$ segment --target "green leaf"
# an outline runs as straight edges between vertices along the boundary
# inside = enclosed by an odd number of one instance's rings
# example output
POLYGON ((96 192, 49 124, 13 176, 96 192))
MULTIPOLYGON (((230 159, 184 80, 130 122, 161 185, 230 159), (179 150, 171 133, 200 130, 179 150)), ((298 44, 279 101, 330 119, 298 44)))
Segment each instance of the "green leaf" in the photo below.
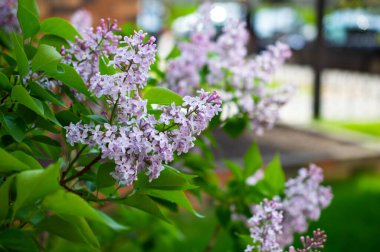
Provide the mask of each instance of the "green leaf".
POLYGON ((41 31, 47 33, 55 35, 71 41, 75 43, 75 37, 81 37, 77 30, 67 21, 64 19, 56 17, 52 17, 52 18, 45 19, 41 24, 41 31))
POLYGON ((244 178, 246 178, 252 175, 259 169, 262 167, 263 163, 258 145, 255 143, 253 143, 245 154, 244 157, 244 178))
POLYGON ((14 54, 17 61, 18 70, 21 76, 24 77, 28 74, 29 70, 29 66, 28 59, 23 47, 23 43, 21 39, 21 42, 15 33, 11 33, 10 35, 13 45, 14 54))
POLYGON ((176 45, 167 56, 166 59, 167 60, 179 57, 181 55, 181 51, 176 45))
POLYGON ((61 147, 61 144, 57 141, 49 137, 42 135, 36 135, 31 138, 34 142, 35 141, 47 144, 48 145, 56 146, 57 147, 61 147))
POLYGON ((71 123, 76 123, 80 121, 80 119, 72 112, 68 110, 61 110, 63 111, 59 111, 56 115, 56 117, 60 123, 64 126, 68 126, 71 123))
POLYGON ((6 217, 7 217, 9 208, 9 199, 10 189, 15 177, 16 176, 11 176, 7 178, 7 179, 2 185, 1 183, 0 190, 0 225, 6 217))
POLYGON ((44 112, 45 118, 52 122, 60 127, 62 127, 62 126, 58 120, 56 118, 54 113, 50 108, 44 101, 42 104, 42 105, 44 109, 44 112))
POLYGON ((161 172, 158 178, 149 182, 149 178, 144 173, 140 173, 138 180, 134 184, 134 188, 151 188, 163 190, 185 190, 198 188, 192 182, 194 175, 189 175, 182 173, 175 169, 169 166, 165 165, 165 169, 161 172))
POLYGON ((247 122, 248 122, 246 118, 241 118, 235 117, 233 118, 229 118, 225 124, 223 126, 223 130, 229 135, 234 138, 236 138, 242 134, 246 128, 247 126, 247 122))
POLYGON ((84 117, 89 119, 91 123, 91 121, 92 121, 99 124, 108 123, 109 123, 107 119, 106 118, 99 115, 83 115, 82 119, 84 117))
POLYGON ((26 54, 28 59, 32 59, 35 55, 37 51, 37 48, 30 44, 24 44, 24 50, 26 54))
POLYGON ((173 103, 178 106, 182 105, 183 101, 182 97, 178 94, 166 88, 160 87, 153 87, 149 89, 148 89, 143 96, 143 100, 148 100, 148 104, 170 105, 173 103))
POLYGON ((32 203, 38 199, 42 198, 47 195, 56 191, 60 188, 58 181, 60 174, 60 161, 54 164, 43 170, 31 170, 20 172, 16 177, 16 188, 17 194, 16 199, 14 205, 14 214, 18 212, 22 207, 32 203))
POLYGON ((39 29, 40 29, 39 18, 39 12, 37 2, 34 0, 18 0, 18 10, 17 14, 20 25, 24 35, 25 38, 30 37, 38 33, 39 29))
POLYGON ((108 62, 109 62, 108 58, 102 57, 100 57, 99 62, 99 68, 100 74, 105 75, 112 75, 116 73, 116 69, 111 65, 112 66, 108 66, 108 62))
POLYGON ((134 23, 130 22, 128 23, 126 23, 121 26, 123 35, 125 36, 129 36, 133 35, 135 30, 136 30, 136 27, 134 23))
POLYGON ((103 219, 97 214, 96 210, 89 205, 86 201, 79 196, 73 193, 62 190, 59 190, 54 193, 46 196, 43 202, 43 207, 48 210, 52 211, 59 215, 68 215, 84 217, 85 219, 103 222, 103 219))
POLYGON ((228 169, 232 172, 236 179, 241 180, 243 180, 243 173, 241 167, 236 163, 229 160, 225 160, 224 162, 228 169))
POLYGON ((203 217, 203 216, 197 213, 193 208, 191 204, 183 191, 164 190, 148 189, 144 189, 143 192, 150 196, 168 201, 176 204, 181 206, 187 210, 191 212, 198 217, 203 217))
POLYGON ((36 54, 32 60, 32 68, 34 72, 42 70, 46 72, 56 72, 58 64, 62 57, 57 51, 54 47, 48 45, 42 44, 38 47, 36 54))
MULTIPOLYGON (((7 54, 8 53, 2 52, 0 50, 0 54, 9 65, 11 67, 9 68, 3 69, 1 69, 1 72, 6 73, 8 72, 10 75, 12 71, 10 68, 13 68, 11 69, 15 68, 17 66, 17 62, 14 58, 7 54)), ((10 47, 13 48, 13 47, 14 46, 10 47)), ((9 37, 11 37, 10 35, 9 37)), ((13 42, 12 43, 13 45, 13 42)))
POLYGON ((35 121, 35 125, 39 128, 49 131, 55 134, 58 134, 60 131, 56 128, 54 124, 47 120, 42 118, 43 117, 37 117, 35 121))
POLYGON ((17 85, 13 87, 11 95, 12 99, 16 100, 17 101, 21 104, 25 106, 43 117, 44 117, 44 112, 43 108, 42 103, 37 100, 32 98, 24 87, 20 85, 17 85))
POLYGON ((11 42, 7 32, 3 29, 0 29, 0 44, 4 46, 5 48, 10 49, 12 48, 11 42))
POLYGON ((88 96, 91 94, 88 90, 88 89, 80 75, 77 73, 75 69, 68 65, 60 63, 58 66, 60 69, 59 73, 58 71, 46 72, 47 75, 51 77, 61 81, 68 86, 88 96))
POLYGON ((11 155, 11 154, 0 148, 0 155, 1 159, 0 166, 0 173, 5 173, 12 172, 16 171, 16 172, 20 171, 29 170, 30 168, 29 166, 19 160, 15 157, 11 155))
POLYGON ((103 219, 103 223, 105 224, 105 222, 107 226, 116 231, 121 231, 128 230, 128 227, 125 226, 118 223, 109 216, 106 214, 98 210, 96 210, 99 216, 103 219))
POLYGON ((115 185, 115 179, 109 174, 115 170, 115 163, 113 162, 108 162, 100 165, 96 178, 96 182, 97 188, 102 188, 109 187, 115 185))
POLYGON ((39 97, 52 102, 53 103, 62 106, 66 108, 66 106, 62 100, 56 95, 49 90, 45 89, 38 84, 34 82, 31 82, 29 85, 33 95, 37 95, 39 97))
POLYGON ((69 48, 70 46, 68 42, 64 39, 60 37, 55 35, 50 35, 44 35, 39 41, 39 45, 44 44, 55 47, 57 51, 60 51, 63 45, 65 48, 69 48))
POLYGON ((7 229, 3 230, 0 234, 0 249, 3 248, 5 249, 0 251, 2 251, 29 252, 36 252, 40 251, 36 243, 32 237, 32 233, 18 229, 10 228, 12 229, 7 229))
POLYGON ((167 222, 169 222, 169 221, 166 216, 162 213, 156 202, 146 195, 141 193, 137 193, 130 196, 121 202, 131 207, 141 210, 154 216, 167 222))
POLYGON ((116 230, 125 229, 125 228, 118 224, 108 216, 98 211, 82 198, 76 194, 62 190, 59 190, 54 193, 46 196, 42 204, 44 208, 53 212, 61 216, 74 216, 86 218, 86 219, 103 223, 111 228, 116 230))
POLYGON ((6 130, 17 142, 21 142, 25 137, 26 132, 26 128, 25 124, 20 118, 12 116, 13 115, 3 115, 0 111, 0 121, 6 130))
POLYGON ((91 246, 98 247, 98 242, 95 236, 86 221, 83 217, 68 217, 51 216, 44 218, 41 222, 36 225, 37 229, 47 231, 51 233, 61 237, 75 243, 83 244, 87 244, 91 246))
POLYGON ((7 76, 1 72, 0 73, 0 88, 4 90, 10 90, 12 89, 12 85, 11 85, 7 76))
POLYGON ((260 188, 266 191, 266 194, 273 196, 282 194, 285 186, 285 177, 281 164, 280 159, 278 154, 276 154, 272 161, 269 163, 264 172, 264 178, 256 185, 260 188))
POLYGON ((38 169, 42 170, 43 168, 39 162, 33 157, 21 151, 15 151, 10 154, 19 160, 23 160, 21 161, 25 163, 31 168, 29 169, 38 169))

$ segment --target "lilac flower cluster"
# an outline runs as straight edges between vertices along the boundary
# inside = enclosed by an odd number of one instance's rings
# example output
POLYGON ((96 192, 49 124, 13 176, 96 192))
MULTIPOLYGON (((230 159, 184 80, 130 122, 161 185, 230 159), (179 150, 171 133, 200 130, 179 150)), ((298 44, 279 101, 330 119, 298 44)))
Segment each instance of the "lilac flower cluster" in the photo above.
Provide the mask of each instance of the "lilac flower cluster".
POLYGON ((18 32, 20 31, 20 26, 17 17, 17 0, 1 0, 0 3, 0 27, 5 29, 5 31, 9 32, 13 31, 18 32))
POLYGON ((324 243, 326 242, 327 236, 323 230, 318 229, 315 231, 313 231, 313 237, 306 236, 306 238, 303 236, 300 238, 302 243, 303 248, 301 249, 295 249, 292 245, 289 249, 289 252, 306 252, 310 251, 319 252, 316 249, 324 248, 324 243))
POLYGON ((109 123, 99 124, 82 124, 81 122, 67 126, 66 131, 67 141, 71 144, 80 143, 99 148, 102 154, 102 158, 112 159, 116 165, 115 171, 111 175, 122 184, 129 184, 136 180, 138 172, 145 171, 151 180, 157 178, 163 168, 163 164, 173 160, 173 155, 187 152, 194 144, 195 136, 200 134, 207 126, 208 122, 219 112, 221 103, 219 96, 216 92, 210 93, 200 90, 197 97, 184 96, 182 105, 177 107, 174 103, 169 106, 158 105, 155 109, 160 111, 160 115, 149 114, 147 101, 140 98, 140 93, 146 85, 151 64, 155 61, 156 50, 155 39, 152 37, 145 42, 146 34, 140 31, 129 37, 121 38, 114 35, 108 35, 109 31, 115 30, 117 26, 111 25, 103 25, 98 29, 96 34, 89 36, 89 41, 77 39, 77 46, 72 49, 71 54, 78 51, 80 62, 75 53, 76 61, 72 61, 75 67, 82 75, 88 71, 94 71, 83 77, 88 79, 87 84, 89 88, 97 97, 105 99, 112 112, 109 118, 109 123), (98 67, 94 62, 100 60, 99 56, 111 56, 107 65, 115 73, 106 75, 100 74, 98 67), (104 38, 107 43, 100 46, 100 38, 104 38))
POLYGON ((253 206, 252 210, 253 216, 247 221, 247 225, 250 231, 250 235, 253 241, 253 245, 248 245, 244 252, 260 251, 263 252, 281 252, 282 250, 280 246, 277 241, 277 237, 281 232, 282 228, 281 224, 283 219, 282 210, 282 204, 276 199, 270 200, 265 199, 259 204, 253 206))
POLYGON ((154 62, 156 51, 155 38, 151 37, 146 43, 142 43, 146 36, 141 30, 130 37, 125 37, 124 40, 119 43, 124 46, 113 49, 113 59, 109 61, 109 65, 119 69, 114 75, 101 75, 98 71, 90 80, 89 89, 98 97, 105 95, 111 96, 115 101, 119 95, 123 96, 128 95, 133 91, 138 91, 139 88, 143 88, 146 84, 149 75, 150 65, 154 62))
POLYGON ((112 125, 107 123, 102 125, 72 124, 66 127, 67 133, 67 140, 70 144, 79 143, 98 147, 102 153, 102 158, 108 158, 115 161, 116 169, 112 176, 123 184, 128 184, 137 179, 138 172, 146 170, 151 180, 157 178, 163 168, 163 164, 172 161, 175 153, 180 154, 188 151, 194 144, 195 136, 200 134, 207 126, 208 122, 219 112, 220 106, 220 100, 216 93, 211 94, 200 90, 199 97, 185 97, 182 106, 160 106, 162 113, 158 119, 147 113, 147 101, 136 96, 132 98, 121 98, 120 104, 116 117, 116 123, 112 125))
POLYGON ((86 83, 89 83, 90 79, 97 73, 99 72, 99 60, 101 56, 107 57, 116 50, 121 38, 120 36, 114 34, 114 32, 120 29, 117 25, 117 20, 112 21, 109 19, 105 20, 101 18, 100 25, 94 29, 91 27, 82 31, 83 38, 76 37, 76 43, 70 42, 70 48, 62 48, 61 53, 65 57, 64 62, 68 64, 72 64, 73 66, 81 76, 86 83))
POLYGON ((211 4, 204 4, 198 12, 199 21, 194 27, 189 41, 180 43, 179 47, 181 52, 180 56, 168 62, 167 73, 165 83, 169 88, 183 95, 191 94, 202 85, 201 80, 201 72, 208 69, 205 79, 207 83, 220 92, 223 102, 222 120, 226 120, 232 117, 246 115, 251 119, 254 132, 260 134, 266 129, 273 127, 279 116, 278 111, 289 99, 294 90, 293 86, 287 85, 276 88, 270 87, 271 78, 275 70, 280 66, 292 55, 288 46, 279 42, 270 46, 254 59, 247 56, 247 45, 249 36, 245 23, 232 20, 225 26, 221 35, 215 41, 214 37, 215 33, 210 17, 211 4))
MULTIPOLYGON (((293 242, 293 237, 295 233, 304 233, 308 228, 308 221, 313 220, 318 220, 322 209, 326 208, 330 204, 332 197, 331 188, 321 185, 323 178, 323 172, 321 168, 311 163, 309 169, 304 168, 300 169, 297 177, 287 180, 285 188, 285 195, 283 200, 276 196, 272 201, 276 201, 277 210, 281 212, 281 220, 278 226, 278 231, 270 233, 275 237, 268 238, 262 230, 272 230, 273 222, 277 223, 279 217, 270 215, 267 216, 273 218, 266 221, 266 226, 259 224, 259 220, 263 219, 263 214, 259 210, 268 204, 268 200, 265 200, 259 204, 252 206, 252 212, 253 216, 247 221, 247 225, 250 230, 251 235, 254 245, 248 248, 255 248, 255 246, 264 246, 261 241, 270 242, 265 248, 279 248, 280 250, 293 242)), ((305 244, 310 247, 316 248, 321 245, 325 241, 308 238, 305 239, 305 244)), ((259 250, 260 251, 278 251, 276 250, 259 250)), ((314 234, 319 237, 320 231, 314 234)))
POLYGON ((318 220, 322 209, 326 208, 331 202, 332 198, 331 187, 321 186, 321 182, 323 181, 323 172, 321 168, 311 163, 309 169, 304 168, 299 170, 298 176, 296 178, 290 179, 286 182, 285 196, 283 200, 284 213, 283 234, 279 237, 279 241, 282 246, 285 246, 293 242, 293 237, 294 233, 302 233, 306 231, 308 227, 308 220, 318 220))
POLYGON ((203 67, 207 65, 208 59, 208 54, 216 47, 212 41, 212 37, 216 34, 209 15, 212 5, 208 3, 201 5, 198 11, 198 20, 194 25, 192 34, 190 36, 190 41, 180 43, 179 46, 181 53, 180 57, 170 60, 168 63, 166 78, 165 83, 170 89, 182 95, 186 95, 193 94, 195 90, 199 89, 201 80, 199 72, 203 67))

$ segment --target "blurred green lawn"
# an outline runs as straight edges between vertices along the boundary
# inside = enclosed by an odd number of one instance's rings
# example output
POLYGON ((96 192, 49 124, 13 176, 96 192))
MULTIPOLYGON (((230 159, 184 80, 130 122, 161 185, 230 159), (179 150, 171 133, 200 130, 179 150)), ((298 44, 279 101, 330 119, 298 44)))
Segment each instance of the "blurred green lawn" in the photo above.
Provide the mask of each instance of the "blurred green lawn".
POLYGON ((369 252, 380 251, 380 177, 372 175, 358 175, 357 177, 347 181, 332 183, 334 198, 330 207, 323 211, 320 221, 311 225, 310 230, 320 227, 326 231, 328 238, 324 252, 348 251, 357 252, 369 252))
POLYGON ((380 137, 380 121, 372 121, 364 122, 366 121, 358 122, 354 122, 356 121, 350 122, 343 122, 328 121, 324 122, 321 123, 325 123, 328 126, 340 128, 366 134, 377 137, 380 137))

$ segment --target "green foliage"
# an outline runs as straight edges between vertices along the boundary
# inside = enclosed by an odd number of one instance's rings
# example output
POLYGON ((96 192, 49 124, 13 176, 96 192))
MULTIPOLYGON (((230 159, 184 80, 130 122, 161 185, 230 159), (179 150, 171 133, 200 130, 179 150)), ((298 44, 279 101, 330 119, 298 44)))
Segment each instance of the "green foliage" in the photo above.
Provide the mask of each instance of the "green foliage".
POLYGON ((12 228, 13 229, 9 229, 1 231, 0 232, 0 248, 5 250, 6 251, 30 252, 35 252, 39 251, 38 247, 36 243, 29 232, 24 232, 18 229, 12 228))
POLYGON ((13 44, 13 50, 14 56, 17 62, 18 70, 21 76, 23 77, 27 75, 29 71, 29 66, 28 59, 26 55, 22 45, 23 45, 22 40, 19 36, 14 33, 11 33, 10 36, 11 40, 13 44))
POLYGON ((59 62, 62 57, 56 50, 54 47, 48 45, 42 44, 38 47, 37 52, 32 61, 31 65, 34 72, 36 72, 42 70, 46 72, 56 72, 57 70, 57 66, 59 62))
POLYGON ((148 100, 148 104, 169 105, 173 103, 176 105, 182 105, 183 101, 182 97, 174 92, 166 88, 160 87, 153 87, 149 89, 144 93, 143 98, 144 99, 148 100))
POLYGON ((266 168, 264 174, 264 181, 266 181, 269 185, 271 189, 271 191, 273 195, 277 195, 281 194, 285 186, 285 176, 281 165, 280 158, 278 154, 276 154, 272 161, 270 163, 266 168))
POLYGON ((154 198, 158 198, 176 204, 193 213, 199 217, 203 217, 197 213, 193 208, 183 191, 165 190, 147 189, 143 191, 148 195, 154 198))
POLYGON ((100 165, 98 170, 95 183, 96 183, 97 188, 103 188, 110 187, 115 185, 115 179, 109 174, 114 171, 115 167, 115 164, 112 162, 108 162, 100 165))
POLYGON ((147 195, 143 193, 138 193, 134 194, 122 201, 122 203, 135 208, 141 210, 161 219, 165 221, 169 221, 165 215, 163 214, 161 210, 157 204, 152 198, 147 195))
POLYGON ((169 166, 163 166, 166 168, 161 172, 160 177, 152 181, 149 181, 148 177, 144 175, 140 175, 138 180, 134 183, 135 188, 144 190, 148 189, 171 190, 186 190, 198 188, 193 184, 194 175, 189 175, 182 173, 175 169, 169 166))
POLYGON ((17 196, 13 206, 14 215, 23 207, 33 203, 37 200, 42 198, 51 193, 59 189, 59 185, 58 181, 59 175, 59 162, 45 169, 31 170, 21 172, 16 175, 16 192, 17 196))
POLYGON ((75 37, 77 37, 81 38, 81 36, 75 28, 67 21, 61 18, 56 17, 52 17, 52 18, 45 19, 41 24, 41 31, 50 34, 55 35, 64 39, 69 40, 74 42, 75 41, 75 37))
POLYGON ((28 108, 36 113, 41 116, 44 117, 44 109, 42 104, 41 101, 30 96, 28 91, 21 85, 17 85, 13 87, 11 95, 12 99, 13 99, 28 108))
POLYGON ((1 72, 0 73, 0 85, 1 89, 9 91, 12 87, 7 76, 1 72))
POLYGON ((18 0, 18 10, 17 14, 19 22, 25 38, 33 36, 37 34, 40 28, 39 19, 39 11, 36 0, 18 0))
POLYGON ((89 97, 91 95, 90 94, 83 80, 80 76, 75 70, 75 69, 70 66, 65 64, 60 63, 57 65, 57 69, 50 69, 53 71, 48 71, 47 70, 46 75, 55 79, 61 81, 66 85, 89 97))
POLYGON ((3 175, 3 173, 7 173, 17 171, 29 170, 30 168, 29 166, 18 159, 9 153, 4 150, 0 148, 0 154, 2 162, 0 162, 0 171, 3 175))
POLYGON ((64 107, 66 107, 66 106, 60 97, 56 95, 49 90, 43 88, 38 84, 34 82, 30 82, 29 86, 31 90, 31 94, 39 97, 40 99, 49 101, 57 105, 64 107))
POLYGON ((112 66, 108 66, 109 59, 108 61, 108 59, 104 57, 100 57, 99 64, 99 68, 100 74, 105 75, 112 75, 116 73, 116 69, 112 66))
POLYGON ((247 126, 247 118, 233 117, 235 118, 230 118, 223 126, 224 131, 231 136, 231 137, 236 138, 242 134, 246 128, 247 126))
POLYGON ((251 175, 255 172, 262 167, 263 163, 258 145, 255 143, 251 145, 251 146, 245 154, 244 157, 244 171, 243 171, 245 179, 246 178, 251 175))
POLYGON ((83 217, 78 217, 72 216, 68 217, 66 216, 62 218, 58 216, 50 216, 45 218, 37 224, 36 228, 43 231, 47 231, 50 233, 61 237, 75 243, 84 244, 88 245, 95 249, 99 247, 99 243, 97 239, 86 221, 83 217))
POLYGON ((11 115, 3 115, 0 111, 0 121, 4 128, 13 138, 15 140, 20 143, 25 137, 25 125, 21 119, 13 116, 11 115))
POLYGON ((39 42, 40 45, 43 44, 49 45, 55 47, 57 51, 61 50, 61 49, 63 45, 66 49, 67 48, 69 47, 69 43, 64 39, 58 36, 54 35, 47 34, 42 37, 39 42))

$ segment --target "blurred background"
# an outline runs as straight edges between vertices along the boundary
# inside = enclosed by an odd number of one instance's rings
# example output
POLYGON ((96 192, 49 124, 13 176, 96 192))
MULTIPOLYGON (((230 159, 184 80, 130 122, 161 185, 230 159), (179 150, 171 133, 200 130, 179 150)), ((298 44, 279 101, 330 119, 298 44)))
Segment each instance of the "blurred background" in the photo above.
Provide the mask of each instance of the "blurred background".
MULTIPOLYGON (((246 20, 251 36, 249 47, 250 53, 256 54, 278 40, 290 45, 294 54, 291 60, 277 72, 274 81, 280 83, 291 83, 297 87, 297 92, 291 101, 281 112, 281 121, 276 128, 259 137, 254 136, 248 132, 238 140, 230 138, 218 131, 217 136, 222 145, 229 148, 216 151, 217 158, 240 159, 253 140, 258 141, 266 160, 270 159, 276 151, 280 153, 284 167, 288 174, 294 174, 295 170, 313 161, 324 168, 328 184, 332 185, 335 196, 331 206, 324 211, 320 222, 312 224, 311 230, 320 227, 326 230, 328 237, 325 251, 380 251, 380 245, 380 155, 380 0, 251 0, 247 1, 215 1, 215 6, 211 12, 211 17, 218 30, 231 18, 246 20)), ((86 9, 93 15, 94 25, 99 18, 109 17, 118 19, 119 23, 134 22, 145 31, 158 37, 160 54, 165 55, 171 48, 176 36, 186 36, 196 17, 193 13, 202 1, 178 0, 39 0, 41 17, 58 16, 69 18, 78 9, 86 9)), ((190 216, 182 220, 186 239, 179 239, 175 245, 183 251, 198 251, 197 246, 209 237, 213 224, 190 216)), ((224 251, 228 243, 228 238, 222 236, 213 251, 224 251)))

